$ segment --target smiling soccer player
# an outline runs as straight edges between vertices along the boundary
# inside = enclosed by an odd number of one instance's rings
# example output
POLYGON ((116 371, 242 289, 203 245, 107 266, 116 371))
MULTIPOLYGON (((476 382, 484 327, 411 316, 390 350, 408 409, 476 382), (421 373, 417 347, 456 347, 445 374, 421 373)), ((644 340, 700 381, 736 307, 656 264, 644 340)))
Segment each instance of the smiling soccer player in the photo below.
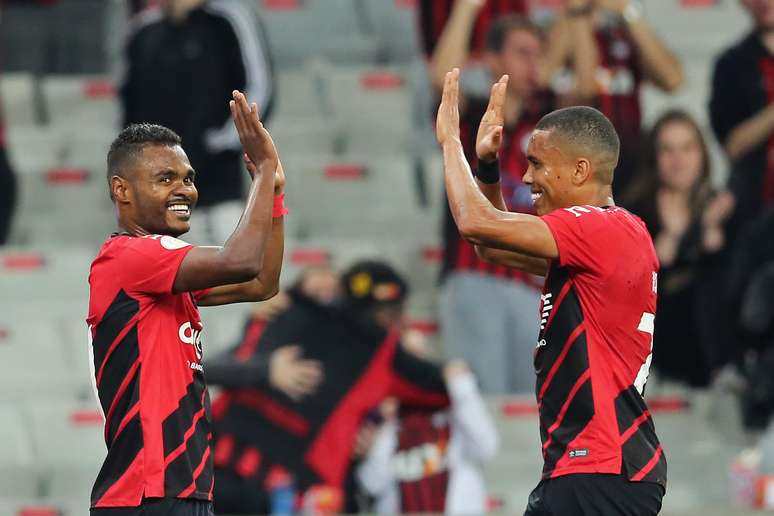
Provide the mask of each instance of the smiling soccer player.
POLYGON ((249 105, 243 94, 235 91, 230 106, 253 182, 241 220, 224 247, 194 247, 177 238, 190 230, 189 219, 198 199, 194 173, 176 133, 159 125, 142 124, 126 127, 112 144, 108 156, 108 181, 120 231, 106 241, 91 266, 89 314, 95 385, 105 418, 105 437, 108 453, 92 491, 91 515, 167 515, 204 516, 212 514, 213 475, 209 403, 202 364, 202 325, 198 307, 267 299, 277 293, 283 253, 283 170, 270 135, 260 122, 255 104, 249 105))

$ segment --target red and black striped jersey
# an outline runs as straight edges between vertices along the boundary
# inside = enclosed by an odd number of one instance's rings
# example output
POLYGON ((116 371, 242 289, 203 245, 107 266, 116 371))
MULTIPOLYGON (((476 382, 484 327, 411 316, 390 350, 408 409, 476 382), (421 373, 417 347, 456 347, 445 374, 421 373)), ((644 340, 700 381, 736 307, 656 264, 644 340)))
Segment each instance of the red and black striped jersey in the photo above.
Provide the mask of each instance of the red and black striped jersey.
MULTIPOLYGON (((450 16, 453 7, 456 0, 420 0, 419 5, 419 10, 418 14, 422 45, 426 55, 431 56, 450 16)), ((470 45, 471 53, 475 55, 485 50, 485 42, 486 32, 493 21, 498 17, 509 14, 527 14, 526 0, 488 0, 482 7, 477 18, 472 31, 470 45)))
POLYGON ((535 352, 536 386, 544 464, 543 477, 550 478, 577 473, 625 474, 631 481, 650 481, 666 486, 666 460, 651 417, 642 396, 651 361, 653 329, 655 317, 658 261, 651 239, 643 222, 625 210, 615 207, 576 206, 557 210, 543 217, 556 241, 560 257, 551 263, 541 302, 541 325, 538 344, 535 352))
POLYGON ((138 506, 144 497, 172 497, 211 500, 213 484, 209 401, 201 364, 202 354, 201 334, 203 327, 195 301, 206 292, 173 294, 172 289, 179 265, 192 246, 170 236, 153 235, 144 237, 120 235, 107 240, 92 264, 89 278, 90 292, 88 323, 90 331, 95 383, 100 404, 105 417, 105 437, 108 453, 94 485, 91 497, 91 507, 138 506))
MULTIPOLYGON (((552 110, 555 104, 553 97, 545 92, 535 96, 526 103, 523 113, 515 123, 504 127, 502 148, 500 152, 501 184, 504 200, 509 211, 525 213, 534 213, 530 187, 523 182, 522 178, 528 166, 526 151, 530 136, 539 119, 552 110)), ((542 287, 542 281, 522 271, 507 267, 488 263, 477 256, 473 245, 461 238, 447 203, 444 203, 444 243, 445 249, 443 274, 453 271, 471 271, 525 282, 537 288, 542 287)), ((466 157, 473 171, 478 166, 475 148, 478 128, 488 104, 488 98, 466 98, 466 106, 461 117, 460 137, 466 157)))

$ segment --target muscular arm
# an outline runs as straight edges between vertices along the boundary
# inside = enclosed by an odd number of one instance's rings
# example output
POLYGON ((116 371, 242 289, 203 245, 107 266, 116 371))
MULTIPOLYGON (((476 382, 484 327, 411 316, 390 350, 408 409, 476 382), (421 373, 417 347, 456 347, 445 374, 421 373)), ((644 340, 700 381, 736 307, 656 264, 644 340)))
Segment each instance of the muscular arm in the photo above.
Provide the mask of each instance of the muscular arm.
POLYGON ((259 120, 256 105, 249 106, 242 93, 235 93, 235 100, 232 104, 232 112, 242 143, 255 166, 252 183, 245 209, 236 229, 223 247, 196 247, 187 254, 181 265, 174 283, 173 292, 182 292, 202 290, 226 285, 225 289, 215 289, 198 302, 203 305, 269 298, 278 291, 279 268, 281 264, 281 250, 273 249, 267 257, 266 251, 271 242, 277 244, 281 239, 282 224, 273 227, 272 217, 275 176, 279 166, 277 154, 270 136, 259 120))
MULTIPOLYGON (((486 247, 482 245, 475 245, 476 254, 485 261, 496 264, 525 271, 531 274, 542 276, 547 275, 548 265, 548 261, 544 258, 539 258, 516 252, 486 247)), ((476 179, 476 184, 482 193, 493 206, 493 207, 502 212, 507 211, 500 183, 492 184, 486 184, 476 179)))
POLYGON ((513 251, 533 258, 554 259, 558 258, 558 250, 552 234, 545 223, 538 217, 526 214, 504 212, 494 207, 477 186, 473 178, 463 152, 459 138, 450 138, 443 142, 445 181, 450 209, 461 235, 475 245, 507 251, 513 251))

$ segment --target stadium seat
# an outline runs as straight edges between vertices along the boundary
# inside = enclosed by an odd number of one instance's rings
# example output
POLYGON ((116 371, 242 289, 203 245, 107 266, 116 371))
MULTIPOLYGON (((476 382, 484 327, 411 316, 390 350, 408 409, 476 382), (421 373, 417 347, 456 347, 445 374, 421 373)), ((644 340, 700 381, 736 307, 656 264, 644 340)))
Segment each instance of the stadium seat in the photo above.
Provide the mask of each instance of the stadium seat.
POLYGON ((38 397, 58 399, 73 397, 76 391, 76 382, 67 360, 59 329, 55 325, 47 321, 48 313, 40 319, 10 320, 3 314, 0 318, 0 385, 0 399, 9 400, 26 400, 38 397))
POLYGON ((316 238, 345 238, 365 235, 394 238, 398 235, 405 239, 422 238, 422 217, 416 193, 414 168, 410 159, 396 157, 361 157, 351 155, 340 158, 329 156, 290 156, 285 159, 285 166, 294 173, 288 175, 288 191, 295 193, 286 200, 296 219, 298 234, 289 236, 301 239, 316 238))
MULTIPOLYGON (((17 406, 5 403, 0 405, 0 441, 2 445, 0 449, 0 497, 14 497, 31 498, 39 495, 38 471, 31 438, 24 422, 22 414, 17 406)), ((8 514, 1 510, 0 514, 8 514)))
POLYGON ((326 105, 330 107, 336 120, 347 133, 346 151, 355 152, 392 155, 412 150, 412 119, 410 89, 404 71, 395 68, 327 65, 321 63, 316 70, 321 78, 326 105))
POLYGON ((332 61, 342 63, 365 63, 374 62, 378 49, 376 38, 362 33, 353 0, 308 0, 292 1, 258 0, 264 25, 267 30, 272 54, 276 64, 281 67, 295 67, 312 57, 323 57, 332 61))
POLYGON ((65 502, 71 505, 81 505, 84 515, 88 507, 91 488, 106 454, 103 432, 104 424, 96 400, 88 402, 52 402, 40 401, 28 403, 25 407, 25 411, 31 423, 31 430, 37 453, 37 460, 43 473, 44 487, 44 499, 53 502, 65 502))
POLYGON ((415 7, 404 1, 396 0, 361 0, 358 4, 359 8, 363 9, 363 18, 365 22, 367 32, 376 36, 379 42, 379 57, 381 61, 389 63, 407 63, 419 55, 419 49, 418 32, 415 7))
POLYGON ((202 338, 205 368, 205 378, 206 376, 206 359, 235 346, 239 343, 250 309, 251 303, 242 303, 209 308, 205 307, 199 310, 204 324, 204 330, 202 338))
POLYGON ((79 127, 79 132, 103 128, 107 128, 109 133, 119 125, 119 107, 115 97, 113 84, 107 77, 86 75, 66 76, 57 75, 44 77, 43 88, 45 98, 50 116, 50 123, 56 129, 65 130, 73 134, 72 127, 79 127))

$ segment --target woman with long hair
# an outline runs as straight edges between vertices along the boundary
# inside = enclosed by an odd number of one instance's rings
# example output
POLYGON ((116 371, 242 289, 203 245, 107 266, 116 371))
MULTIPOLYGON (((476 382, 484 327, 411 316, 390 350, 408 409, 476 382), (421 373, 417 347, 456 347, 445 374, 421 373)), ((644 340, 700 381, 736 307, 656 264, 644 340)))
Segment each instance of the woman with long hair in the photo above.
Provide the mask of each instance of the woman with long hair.
POLYGON ((686 382, 693 386, 705 386, 710 382, 712 372, 724 363, 731 350, 721 348, 730 342, 716 337, 727 333, 721 322, 729 317, 721 312, 724 291, 720 265, 726 240, 723 225, 733 211, 734 199, 728 191, 716 192, 711 186, 711 164, 707 145, 700 128, 694 119, 683 111, 674 110, 661 115, 647 136, 638 183, 625 196, 625 206, 644 220, 652 237, 661 265, 658 284, 658 307, 654 340, 653 366, 663 377, 686 382))

